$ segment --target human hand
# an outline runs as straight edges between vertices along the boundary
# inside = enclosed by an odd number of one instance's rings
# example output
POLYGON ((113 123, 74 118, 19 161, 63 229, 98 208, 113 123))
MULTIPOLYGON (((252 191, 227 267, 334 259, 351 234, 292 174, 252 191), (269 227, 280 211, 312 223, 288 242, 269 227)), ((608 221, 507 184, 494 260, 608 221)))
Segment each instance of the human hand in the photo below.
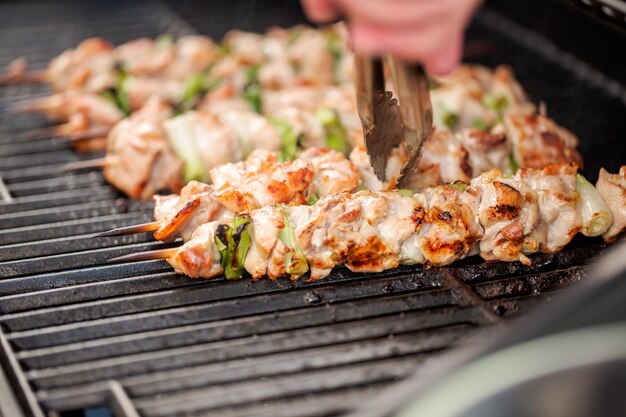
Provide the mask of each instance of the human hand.
POLYGON ((311 20, 321 23, 344 17, 348 20, 352 47, 359 53, 374 55, 389 54, 410 61, 419 61, 434 75, 444 75, 456 67, 461 59, 465 26, 481 0, 302 0, 303 8, 311 20))

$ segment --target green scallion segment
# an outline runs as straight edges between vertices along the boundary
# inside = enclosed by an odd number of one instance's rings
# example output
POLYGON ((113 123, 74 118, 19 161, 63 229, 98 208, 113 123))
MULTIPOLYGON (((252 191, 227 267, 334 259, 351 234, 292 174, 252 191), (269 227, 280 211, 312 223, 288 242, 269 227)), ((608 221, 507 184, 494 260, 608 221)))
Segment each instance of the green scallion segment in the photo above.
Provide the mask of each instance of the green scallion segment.
POLYGON ((577 178, 577 190, 580 196, 579 205, 582 218, 582 222, 583 226, 581 232, 584 236, 592 237, 601 235, 607 231, 611 225, 613 221, 612 215, 603 198, 594 186, 582 175, 578 173, 577 178))
POLYGON ((450 130, 454 130, 459 122, 459 115, 448 110, 443 110, 442 113, 441 119, 444 126, 448 128, 450 130))
POLYGON ((347 134, 342 124, 338 113, 333 109, 322 107, 317 110, 314 115, 317 120, 321 123, 324 128, 326 137, 326 145, 330 148, 341 152, 345 155, 349 154, 350 148, 347 134))
POLYGON ((194 127, 193 113, 188 113, 169 119, 163 125, 167 133, 167 137, 169 142, 179 158, 184 162, 183 177, 184 181, 187 182, 194 180, 205 182, 209 182, 208 171, 205 167, 200 153, 197 149, 195 132, 194 127))
POLYGON ((304 275, 309 269, 308 262, 303 250, 298 246, 295 234, 295 226, 289 219, 283 208, 282 210, 284 227, 280 231, 278 237, 283 244, 290 250, 285 256, 285 271, 292 276, 298 277, 304 275))
POLYGON ((486 93, 483 97, 482 101, 485 106, 491 109, 497 113, 498 119, 500 121, 502 121, 504 111, 508 108, 509 104, 507 97, 503 96, 496 95, 491 93, 486 93))
POLYGON ((300 134, 295 130, 293 126, 281 119, 270 117, 269 120, 276 130, 281 140, 280 161, 294 160, 299 149, 300 142, 302 138, 302 134, 300 134))
POLYGON ((509 163, 507 167, 504 171, 504 176, 509 178, 514 176, 516 174, 520 167, 515 158, 512 152, 509 156, 509 163))
POLYGON ((398 189, 397 192, 401 195, 407 197, 414 197, 412 196, 416 193, 415 192, 409 189, 398 189))
POLYGON ((215 237, 215 243, 220 255, 220 263, 224 270, 225 277, 230 280, 241 279, 244 271, 244 261, 251 244, 250 234, 248 228, 251 223, 251 219, 249 215, 243 214, 236 214, 233 220, 232 226, 222 224, 218 226, 215 237))
POLYGON ((255 65, 250 67, 245 70, 246 83, 243 90, 243 97, 247 100, 254 111, 260 114, 262 113, 262 106, 261 87, 258 79, 259 73, 259 66, 255 65))
POLYGON ((155 42, 158 48, 165 48, 173 46, 175 41, 174 42, 174 37, 170 34, 163 34, 157 37, 155 42))
POLYGON ((456 182, 449 184, 449 186, 456 189, 461 192, 463 192, 467 189, 468 185, 467 183, 460 181, 456 181, 456 182))
POLYGON ((312 192, 308 199, 307 203, 308 205, 312 205, 316 203, 319 199, 319 198, 318 194, 312 192))
POLYGON ((488 128, 487 124, 484 119, 480 118, 477 118, 472 121, 472 126, 475 128, 482 130, 488 130, 488 128))

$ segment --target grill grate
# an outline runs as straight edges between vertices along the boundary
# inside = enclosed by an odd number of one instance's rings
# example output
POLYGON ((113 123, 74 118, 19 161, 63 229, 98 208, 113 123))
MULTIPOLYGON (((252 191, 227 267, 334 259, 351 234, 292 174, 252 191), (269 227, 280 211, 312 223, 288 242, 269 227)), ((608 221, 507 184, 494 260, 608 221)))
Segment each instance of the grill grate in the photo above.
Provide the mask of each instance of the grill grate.
MULTIPOLYGON (((150 220, 150 204, 126 201, 106 185, 100 173, 58 173, 58 166, 80 158, 62 140, 53 138, 24 142, 23 132, 46 124, 40 116, 12 116, 6 111, 14 101, 45 95, 45 87, 13 86, 0 90, 0 284, 0 363, 27 415, 40 416, 49 411, 61 412, 106 404, 119 416, 209 415, 214 416, 314 416, 342 414, 427 362, 435 361, 453 346, 470 344, 586 276, 587 264, 605 247, 598 240, 577 240, 561 254, 535 256, 531 267, 470 259, 449 268, 401 268, 372 276, 337 269, 328 279, 317 283, 202 281, 176 276, 163 260, 126 265, 109 265, 105 261, 121 254, 164 247, 143 235, 92 240, 93 233, 150 220)), ((84 2, 47 4, 46 2, 0 3, 0 65, 25 54, 35 68, 44 66, 51 56, 89 36, 104 36, 117 43, 139 36, 191 33, 195 30, 163 4, 152 2, 84 2)), ((547 101, 553 116, 584 136, 607 132, 593 144, 598 150, 615 146, 621 118, 612 117, 624 102, 574 70, 571 57, 565 60, 547 59, 540 50, 520 40, 520 28, 499 40, 492 55, 479 58, 489 65, 510 61, 535 99, 547 101), (591 108, 578 105, 580 93, 595 105, 591 108)), ((187 1, 180 7, 202 31, 218 37, 231 26, 262 30, 266 24, 294 24, 294 15, 285 14, 285 21, 276 22, 272 11, 262 8, 252 21, 244 6, 223 3, 225 9, 187 1)), ((495 19, 486 11, 470 31, 470 37, 479 40, 501 35, 502 27, 513 23, 495 19)), ((592 173, 600 164, 614 170, 620 161, 592 157, 590 144, 582 145, 592 173)))

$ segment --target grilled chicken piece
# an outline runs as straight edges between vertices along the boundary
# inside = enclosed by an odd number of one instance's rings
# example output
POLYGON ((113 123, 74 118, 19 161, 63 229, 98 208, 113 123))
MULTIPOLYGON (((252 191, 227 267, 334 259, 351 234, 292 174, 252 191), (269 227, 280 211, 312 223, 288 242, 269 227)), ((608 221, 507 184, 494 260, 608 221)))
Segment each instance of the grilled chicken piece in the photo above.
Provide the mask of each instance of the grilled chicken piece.
POLYGON ((482 173, 495 168, 505 171, 509 168, 510 162, 511 145, 504 134, 495 129, 491 132, 478 129, 466 129, 455 135, 455 137, 468 154, 467 164, 471 167, 471 178, 476 177, 482 173))
POLYGON ((208 277, 212 277, 222 274, 224 270, 220 263, 221 256, 216 246, 215 241, 216 231, 220 222, 211 222, 202 225, 195 230, 191 238, 186 244, 185 250, 178 250, 174 256, 167 260, 174 268, 176 272, 185 274, 195 278, 208 277))
POLYGON ((504 123, 507 135, 513 146, 513 152, 515 159, 520 166, 539 169, 551 164, 574 162, 581 166, 582 159, 576 148, 578 144, 578 140, 575 135, 566 129, 558 125, 554 121, 547 117, 539 114, 535 115, 511 115, 504 116, 504 123))
POLYGON ((257 149, 250 155, 246 161, 226 164, 213 168, 210 172, 211 178, 216 190, 215 196, 229 211, 237 212, 250 211, 270 204, 292 202, 296 204, 306 204, 306 194, 314 175, 312 167, 308 161, 300 159, 283 163, 279 162, 276 154, 265 150, 257 149))
POLYGON ((599 178, 596 185, 597 189, 610 209, 613 218, 613 222, 609 230, 603 234, 604 241, 613 242, 626 230, 626 166, 622 166, 618 174, 610 174, 604 169, 600 170, 599 178))
POLYGON ((566 164, 550 165, 541 170, 524 168, 518 171, 515 178, 525 183, 536 193, 540 219, 538 224, 533 233, 533 237, 539 244, 538 250, 545 253, 553 253, 561 250, 582 229, 582 218, 577 206, 579 202, 579 196, 576 179, 578 167, 575 163, 566 164))
POLYGON ((419 212, 420 222, 422 229, 417 239, 420 250, 426 260, 435 265, 447 265, 457 260, 465 257, 474 250, 476 245, 482 237, 483 231, 481 225, 474 215, 477 205, 476 199, 466 197, 461 199, 461 194, 458 189, 450 186, 443 186, 426 189, 423 193, 416 194, 414 198, 422 203, 423 209, 419 212))
MULTIPOLYGON (((248 232, 250 238, 245 249, 227 246, 217 251, 243 254, 240 264, 255 280, 265 275, 272 279, 283 277, 297 278, 310 271, 309 280, 322 279, 337 265, 345 265, 353 271, 378 272, 401 265, 429 262, 435 265, 447 265, 454 261, 477 253, 487 260, 519 261, 527 265, 531 263, 527 255, 537 252, 554 252, 570 241, 574 232, 581 228, 578 198, 588 198, 589 193, 578 193, 574 187, 576 164, 558 164, 541 170, 521 169, 514 178, 504 177, 499 170, 494 169, 474 179, 463 192, 460 187, 447 185, 429 188, 410 197, 394 192, 361 191, 354 194, 344 193, 328 195, 312 206, 278 205, 268 206, 250 212, 250 222, 239 233, 248 232), (554 196, 548 196, 548 190, 555 190, 554 196)), ((214 244, 215 230, 231 227, 232 220, 225 219, 199 227, 189 242, 176 249, 174 256, 167 260, 180 272, 196 277, 209 278, 221 273, 221 268, 210 264, 219 261, 214 244), (202 251, 207 251, 206 258, 201 256, 202 251)))
POLYGON ((45 79, 55 91, 59 92, 73 90, 78 90, 90 93, 95 93, 103 91, 115 85, 116 79, 114 71, 115 61, 112 53, 113 47, 109 42, 99 38, 90 38, 81 42, 76 48, 67 50, 55 58, 51 60, 45 72, 45 79))
POLYGON ((135 77, 150 77, 184 80, 189 76, 201 72, 214 62, 217 56, 217 46, 210 38, 202 36, 184 36, 173 42, 161 39, 140 38, 121 45, 115 49, 115 59, 129 74, 135 77))
POLYGON ((539 208, 537 202, 537 195, 530 187, 521 180, 503 178, 500 170, 494 169, 471 181, 468 190, 470 194, 480 194, 480 198, 477 212, 479 221, 484 230, 484 236, 480 243, 480 255, 487 260, 498 260, 513 261, 518 260, 528 266, 530 262, 526 255, 538 251, 539 245, 535 238, 531 235, 540 220, 539 208))
POLYGON ((216 197, 212 186, 195 181, 191 181, 183 187, 179 195, 169 195, 165 196, 157 195, 153 196, 155 206, 154 217, 159 224, 159 229, 153 234, 156 239, 166 242, 172 241, 179 237, 186 241, 190 239, 193 232, 201 225, 215 220, 227 214, 225 208, 216 197))
POLYGON ((124 114, 110 101, 96 94, 83 93, 78 91, 67 91, 35 99, 26 103, 23 108, 28 111, 36 111, 44 113, 47 118, 54 121, 68 121, 77 113, 82 113, 84 116, 89 118, 90 126, 112 126, 116 123, 124 118, 124 114))
POLYGON ((171 107, 159 100, 154 98, 141 110, 117 124, 109 134, 107 144, 107 155, 112 161, 104 167, 104 175, 107 180, 130 197, 135 198, 147 199, 161 189, 179 190, 181 186, 181 175, 183 164, 175 154, 166 137, 165 132, 161 126, 161 122, 171 115, 171 107))
POLYGON ((356 166, 345 157, 342 153, 326 148, 319 148, 315 147, 305 150, 299 154, 298 158, 310 162, 314 173, 314 178, 308 190, 308 198, 314 195, 318 198, 341 192, 353 192, 360 186, 360 173, 356 166))

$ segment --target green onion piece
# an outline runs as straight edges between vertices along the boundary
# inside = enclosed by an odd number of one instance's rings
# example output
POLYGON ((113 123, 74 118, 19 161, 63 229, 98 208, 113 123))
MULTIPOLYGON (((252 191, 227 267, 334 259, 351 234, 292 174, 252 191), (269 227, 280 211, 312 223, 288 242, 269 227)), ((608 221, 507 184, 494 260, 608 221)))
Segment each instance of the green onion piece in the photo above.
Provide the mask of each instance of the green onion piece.
POLYGON ((483 97, 482 101, 485 106, 493 110, 497 113, 499 121, 502 121, 503 113, 509 105, 507 97, 503 96, 498 96, 494 94, 490 93, 486 93, 483 97))
POLYGON ((462 181, 456 181, 453 183, 449 184, 449 186, 456 189, 461 192, 463 192, 467 189, 468 185, 468 184, 462 181))
POLYGON ((269 120, 276 130, 281 140, 280 160, 283 161, 294 160, 298 151, 300 142, 302 138, 302 134, 298 134, 293 127, 293 126, 281 119, 270 117, 269 120))
POLYGON ((484 119, 480 118, 477 118, 472 121, 472 126, 475 128, 482 130, 488 130, 488 127, 484 119))
POLYGON ((157 37, 155 42, 158 48, 162 48, 164 49, 168 47, 170 47, 174 45, 174 39, 172 35, 170 34, 163 34, 157 37))
POLYGON ((244 269, 243 264, 248 251, 251 245, 251 241, 248 226, 251 222, 250 216, 243 214, 235 214, 232 225, 232 227, 224 224, 218 226, 215 237, 215 243, 220 255, 220 263, 224 270, 225 277, 230 280, 241 279, 243 275, 244 269))
POLYGON ((343 153, 344 155, 348 155, 350 148, 346 131, 341 123, 340 117, 336 111, 330 108, 322 107, 315 112, 314 117, 321 123, 324 128, 326 136, 326 145, 330 148, 343 153))
POLYGON ((128 92, 130 87, 129 85, 132 79, 125 71, 120 70, 118 73, 118 77, 117 84, 115 88, 115 95, 118 106, 122 112, 126 115, 130 115, 131 111, 129 95, 128 92))
POLYGON ((197 150, 195 132, 193 126, 193 113, 188 113, 183 115, 175 117, 165 121, 163 125, 167 133, 168 140, 179 158, 184 162, 183 177, 184 181, 187 182, 194 180, 205 182, 209 182, 208 171, 204 165, 200 152, 197 150))
POLYGON ((609 229, 613 221, 611 212, 601 195, 593 185, 582 175, 578 173, 577 178, 577 190, 580 196, 579 205, 582 217, 583 226, 581 232, 584 236, 592 237, 601 235, 609 229))
POLYGON ((458 114, 452 112, 446 109, 443 109, 441 119, 443 124, 450 130, 454 130, 458 123, 459 119, 459 118, 458 114))
POLYGON ((283 208, 282 210, 284 227, 280 231, 278 237, 281 241, 290 251, 285 256, 285 271, 292 276, 298 277, 304 275, 309 269, 308 263, 305 255, 302 249, 297 244, 295 233, 295 226, 289 219, 283 208))
POLYGON ((504 177, 510 178, 514 176, 516 174, 520 167, 516 160, 515 159, 513 154, 511 153, 509 156, 509 163, 507 167, 505 168, 504 173, 504 177))
POLYGON ((415 192, 409 189, 398 189, 397 192, 401 195, 407 197, 412 197, 415 193, 415 192))
POLYGON ((207 93, 215 89, 221 84, 222 80, 208 80, 207 75, 208 69, 201 73, 190 76, 187 80, 181 101, 175 106, 176 108, 175 114, 177 115, 182 114, 191 110, 196 106, 201 98, 207 93))
POLYGON ((249 103, 256 113, 262 113, 262 106, 261 89, 258 78, 259 74, 259 66, 255 65, 250 67, 245 70, 246 83, 243 90, 243 96, 249 103))
POLYGON ((319 197, 316 193, 312 193, 309 198, 307 202, 308 205, 312 205, 316 203, 319 199, 319 197))
POLYGON ((362 183, 361 182, 357 188, 357 191, 361 191, 366 190, 366 188, 364 184, 362 183))
POLYGON ((327 34, 327 43, 326 47, 327 51, 331 54, 333 60, 334 82, 340 81, 339 77, 341 62, 343 56, 343 52, 342 41, 337 33, 330 31, 327 34))

